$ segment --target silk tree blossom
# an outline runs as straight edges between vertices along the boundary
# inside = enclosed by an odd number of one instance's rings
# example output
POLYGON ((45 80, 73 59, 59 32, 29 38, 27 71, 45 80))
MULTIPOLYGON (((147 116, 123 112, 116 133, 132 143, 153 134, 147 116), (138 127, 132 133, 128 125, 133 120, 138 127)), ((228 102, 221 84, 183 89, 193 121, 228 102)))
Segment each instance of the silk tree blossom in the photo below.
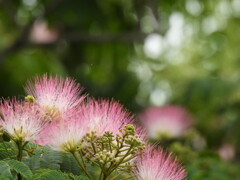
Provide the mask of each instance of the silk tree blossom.
POLYGON ((19 102, 15 100, 8 100, 4 101, 0 106, 0 110, 1 114, 0 119, 0 124, 2 127, 3 131, 4 131, 15 141, 23 141, 27 142, 29 141, 33 141, 38 138, 39 135, 41 131, 45 126, 44 120, 43 122, 42 119, 42 113, 41 108, 37 105, 33 103, 25 103, 19 102))
POLYGON ((167 154, 163 152, 160 148, 156 149, 152 147, 147 147, 142 155, 142 156, 137 158, 137 166, 135 170, 134 168, 134 173, 136 176, 138 180, 182 180, 186 175, 186 173, 184 169, 177 161, 172 159, 170 154, 167 154))
POLYGON ((86 125, 87 125, 85 121, 79 116, 78 115, 76 111, 68 112, 64 119, 60 121, 55 121, 49 124, 46 128, 42 134, 42 142, 54 150, 59 151, 70 153, 75 152, 79 146, 82 139, 86 134, 86 129, 87 131, 86 125))
POLYGON ((81 116, 82 116, 88 124, 88 132, 93 131, 97 132, 97 134, 102 135, 102 134, 107 131, 111 131, 114 135, 115 134, 119 133, 119 129, 124 127, 125 125, 130 124, 131 124, 133 120, 133 116, 130 115, 123 107, 123 106, 116 102, 112 100, 111 101, 107 100, 97 100, 89 99, 89 101, 81 107, 80 117, 81 116))
POLYGON ((167 137, 174 138, 181 136, 184 132, 186 130, 190 127, 192 123, 192 119, 185 109, 177 106, 164 106, 162 107, 152 107, 148 108, 141 113, 139 117, 142 123, 146 129, 150 138, 154 139, 158 139, 165 136, 167 137))
POLYGON ((25 89, 28 94, 29 95, 34 97, 37 103, 45 108, 46 114, 51 119, 60 119, 62 114, 67 112, 69 110, 77 106, 82 102, 86 95, 80 96, 80 94, 83 90, 80 86, 80 84, 76 84, 74 80, 69 78, 65 79, 57 76, 49 76, 49 78, 46 74, 42 76, 44 77, 39 77, 37 76, 34 81, 29 81, 26 86, 25 89))

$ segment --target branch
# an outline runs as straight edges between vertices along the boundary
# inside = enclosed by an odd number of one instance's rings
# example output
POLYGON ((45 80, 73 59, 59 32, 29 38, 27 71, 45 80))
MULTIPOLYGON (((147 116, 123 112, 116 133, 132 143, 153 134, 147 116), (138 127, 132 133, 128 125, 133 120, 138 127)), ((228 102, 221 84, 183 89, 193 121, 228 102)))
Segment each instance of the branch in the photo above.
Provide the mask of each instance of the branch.
POLYGON ((45 48, 44 47, 48 48, 48 47, 56 45, 59 41, 63 39, 70 43, 83 43, 81 42, 90 43, 99 43, 97 44, 104 43, 113 43, 111 42, 120 43, 130 43, 143 41, 147 35, 147 34, 140 32, 136 31, 127 33, 115 34, 98 34, 78 33, 71 33, 66 35, 60 36, 60 37, 57 41, 50 43, 41 44, 41 43, 32 42, 28 41, 29 28, 30 26, 25 29, 19 39, 18 39, 9 47, 0 53, 0 64, 3 63, 4 59, 13 52, 25 47, 35 47, 33 46, 41 47, 45 48))
POLYGON ((134 31, 134 32, 123 33, 117 34, 107 34, 105 33, 101 34, 97 34, 79 33, 74 33, 68 34, 62 37, 66 40, 73 43, 85 42, 88 43, 109 43, 113 42, 124 43, 129 43, 138 42, 144 40, 147 35, 147 34, 138 31, 134 31))

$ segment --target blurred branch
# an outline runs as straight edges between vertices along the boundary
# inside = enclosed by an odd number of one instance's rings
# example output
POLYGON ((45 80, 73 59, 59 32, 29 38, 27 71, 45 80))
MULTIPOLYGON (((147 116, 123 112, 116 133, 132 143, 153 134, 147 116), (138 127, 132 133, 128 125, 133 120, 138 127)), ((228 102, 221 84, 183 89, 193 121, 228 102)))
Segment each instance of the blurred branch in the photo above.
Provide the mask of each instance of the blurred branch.
POLYGON ((85 33, 74 33, 65 35, 63 38, 70 42, 75 43, 81 42, 96 43, 102 43, 115 42, 128 43, 132 43, 138 41, 143 41, 147 34, 143 33, 139 31, 135 31, 133 32, 124 33, 116 34, 99 34, 97 35, 85 33))
POLYGON ((49 43, 42 43, 30 42, 28 43, 28 47, 50 48, 55 47, 60 41, 64 40, 68 42, 69 43, 93 43, 97 44, 106 43, 120 43, 131 44, 131 43, 143 41, 148 34, 147 34, 140 32, 130 32, 132 33, 113 34, 99 34, 97 35, 85 33, 79 33, 69 34, 64 36, 60 36, 60 37, 57 41, 49 43))
POLYGON ((137 31, 127 33, 115 34, 99 34, 77 33, 70 33, 65 35, 63 34, 57 41, 50 43, 40 44, 42 43, 30 42, 28 39, 29 25, 23 32, 19 39, 16 40, 11 46, 0 53, 0 63, 2 63, 7 56, 13 52, 14 52, 24 47, 29 47, 36 46, 44 48, 44 47, 48 48, 49 46, 53 46, 57 44, 62 39, 67 41, 71 43, 79 43, 83 42, 90 43, 108 43, 112 42, 129 43, 143 41, 147 35, 148 34, 137 31))

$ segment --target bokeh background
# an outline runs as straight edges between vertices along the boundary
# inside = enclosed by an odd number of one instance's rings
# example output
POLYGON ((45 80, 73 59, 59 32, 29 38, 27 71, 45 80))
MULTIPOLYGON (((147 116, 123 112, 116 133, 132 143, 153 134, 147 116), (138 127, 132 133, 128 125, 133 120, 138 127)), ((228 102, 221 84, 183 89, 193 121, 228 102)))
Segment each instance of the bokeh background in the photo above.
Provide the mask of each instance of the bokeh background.
POLYGON ((201 137, 201 141, 204 145, 197 150, 178 141, 165 143, 166 148, 174 152, 185 166, 189 175, 188 179, 240 179, 239 165, 240 141, 240 41, 240 0, 213 0, 209 1, 195 0, 170 0, 166 1, 154 0, 86 0, 78 1, 56 0, 0 0, 0 97, 16 96, 25 97, 23 87, 27 80, 37 75, 47 73, 73 77, 85 87, 85 91, 95 98, 102 97, 113 98, 121 103, 133 113, 139 113, 145 108, 151 106, 177 105, 186 109, 192 116, 194 120, 194 133, 201 137), (230 158, 223 158, 218 154, 220 147, 228 147, 226 152, 230 152, 230 158))

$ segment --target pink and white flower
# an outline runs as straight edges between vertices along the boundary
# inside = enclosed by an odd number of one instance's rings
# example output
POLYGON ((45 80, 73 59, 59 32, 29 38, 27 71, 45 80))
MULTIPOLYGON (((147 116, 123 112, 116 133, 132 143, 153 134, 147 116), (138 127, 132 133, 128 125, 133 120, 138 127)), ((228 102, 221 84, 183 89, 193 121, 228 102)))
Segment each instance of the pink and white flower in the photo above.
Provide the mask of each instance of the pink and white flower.
POLYGON ((0 105, 0 110, 1 114, 0 119, 0 124, 2 127, 3 131, 4 131, 9 134, 10 137, 15 141, 33 141, 38 138, 39 134, 44 127, 45 125, 44 121, 42 121, 42 115, 41 108, 35 104, 31 103, 22 103, 15 100, 9 101, 11 100, 6 100, 5 102, 0 105))
POLYGON ((67 153, 74 152, 75 152, 79 146, 82 139, 85 135, 87 131, 86 125, 87 126, 86 122, 80 117, 76 111, 71 111, 73 112, 68 112, 65 116, 61 121, 54 121, 49 124, 46 128, 41 135, 41 139, 36 143, 43 145, 47 145, 52 149, 56 151, 69 152, 67 153))
POLYGON ((161 138, 162 136, 173 137, 177 137, 181 136, 184 132, 184 131, 190 127, 192 123, 192 119, 185 109, 181 107, 175 106, 165 106, 161 107, 151 107, 146 109, 141 113, 139 117, 142 123, 146 129, 150 138, 155 139, 161 138))
POLYGON ((172 159, 170 153, 169 155, 164 153, 160 148, 156 149, 152 147, 147 147, 145 151, 142 155, 142 156, 137 158, 137 168, 133 171, 136 176, 138 180, 182 180, 186 175, 186 173, 184 169, 177 161, 172 159))
POLYGON ((67 78, 66 79, 56 76, 50 76, 49 78, 46 74, 42 76, 44 77, 36 77, 34 81, 35 82, 30 81, 28 82, 26 87, 25 89, 28 94, 29 95, 34 97, 36 101, 40 106, 44 107, 48 115, 52 117, 54 119, 60 118, 62 114, 71 109, 77 106, 82 102, 86 95, 80 96, 80 94, 83 90, 80 86, 80 84, 76 84, 74 80, 67 78))
POLYGON ((87 103, 82 106, 81 109, 80 116, 82 116, 88 124, 88 131, 95 131, 99 134, 102 135, 104 132, 109 131, 113 132, 113 134, 115 134, 119 133, 119 129, 123 127, 128 124, 131 124, 133 120, 133 116, 130 115, 123 107, 123 106, 116 102, 112 100, 113 101, 103 100, 96 100, 90 99, 87 103))

